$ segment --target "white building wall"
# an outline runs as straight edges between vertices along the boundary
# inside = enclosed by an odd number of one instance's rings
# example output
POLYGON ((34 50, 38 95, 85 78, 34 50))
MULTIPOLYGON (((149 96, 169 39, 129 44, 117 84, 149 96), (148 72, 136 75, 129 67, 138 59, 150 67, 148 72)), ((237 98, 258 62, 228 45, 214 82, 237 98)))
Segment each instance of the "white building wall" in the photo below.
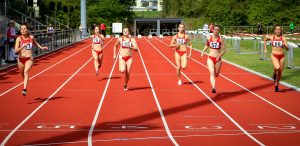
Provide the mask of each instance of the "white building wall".
MULTIPOLYGON (((133 8, 135 7, 140 8, 144 6, 146 8, 143 10, 150 10, 147 8, 156 8, 151 10, 158 11, 162 11, 162 4, 163 0, 136 0, 136 6, 132 6, 133 8)), ((140 10, 142 10, 141 8, 140 10)))
POLYGON ((138 7, 142 7, 142 3, 141 0, 136 0, 136 6, 138 7))

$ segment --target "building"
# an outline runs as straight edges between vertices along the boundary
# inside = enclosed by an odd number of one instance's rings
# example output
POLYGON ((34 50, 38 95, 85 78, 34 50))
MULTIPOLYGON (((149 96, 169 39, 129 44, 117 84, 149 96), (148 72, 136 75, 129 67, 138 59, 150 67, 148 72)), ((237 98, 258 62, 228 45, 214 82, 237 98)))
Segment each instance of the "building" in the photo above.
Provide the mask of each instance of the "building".
POLYGON ((131 6, 131 9, 134 11, 162 11, 162 8, 163 0, 136 0, 136 4, 135 6, 131 6))
POLYGON ((134 18, 133 21, 134 27, 133 25, 134 30, 134 34, 135 36, 139 35, 146 36, 150 35, 150 34, 154 36, 158 36, 162 34, 162 35, 166 35, 170 36, 176 34, 178 30, 178 25, 183 22, 183 19, 181 18, 134 18))

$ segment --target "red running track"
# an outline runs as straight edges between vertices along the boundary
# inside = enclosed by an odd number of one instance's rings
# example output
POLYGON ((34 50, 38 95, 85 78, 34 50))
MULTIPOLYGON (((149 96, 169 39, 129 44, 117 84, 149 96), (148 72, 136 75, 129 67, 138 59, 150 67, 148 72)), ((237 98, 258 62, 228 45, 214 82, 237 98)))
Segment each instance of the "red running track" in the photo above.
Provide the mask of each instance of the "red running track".
POLYGON ((29 82, 27 97, 22 97, 21 92, 23 87, 21 77, 17 69, 13 68, 0 72, 1 76, 0 87, 0 142, 4 145, 165 145, 258 145, 300 145, 299 134, 300 121, 299 92, 293 90, 281 85, 281 92, 277 93, 273 92, 273 82, 224 62, 220 76, 217 80, 217 94, 210 94, 211 88, 208 71, 206 67, 206 57, 200 58, 200 52, 193 51, 193 59, 189 61, 187 69, 183 71, 183 86, 178 86, 175 72, 174 51, 167 46, 170 42, 169 38, 160 39, 156 38, 149 39, 143 38, 137 40, 140 49, 139 52, 133 52, 133 66, 127 92, 122 88, 124 77, 118 71, 118 62, 112 58, 113 45, 117 39, 108 39, 105 44, 103 65, 98 76, 95 75, 89 41, 84 41, 55 53, 42 57, 36 61, 30 73, 31 78, 29 82))

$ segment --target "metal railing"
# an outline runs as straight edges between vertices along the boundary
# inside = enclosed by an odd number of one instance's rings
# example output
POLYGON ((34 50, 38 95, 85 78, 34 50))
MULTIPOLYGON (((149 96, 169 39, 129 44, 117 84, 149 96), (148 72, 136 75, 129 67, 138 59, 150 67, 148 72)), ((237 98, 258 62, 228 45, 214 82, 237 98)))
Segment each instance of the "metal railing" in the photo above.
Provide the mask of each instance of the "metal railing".
POLYGON ((8 8, 21 15, 22 24, 23 23, 25 23, 28 18, 31 22, 32 22, 34 23, 30 26, 33 26, 35 30, 46 29, 47 27, 47 25, 42 23, 38 21, 33 18, 30 17, 15 9, 10 7, 8 7, 8 8))
MULTIPOLYGON (((222 34, 257 34, 257 28, 259 27, 255 26, 224 26, 222 32, 223 30, 222 34)), ((290 31, 290 27, 288 26, 282 26, 283 30, 283 33, 296 33, 300 33, 300 26, 295 26, 294 30, 292 32, 290 31)), ((263 27, 263 32, 264 34, 268 34, 273 33, 273 30, 274 26, 267 26, 263 27)))
MULTIPOLYGON (((56 51, 62 48, 77 42, 85 38, 80 38, 80 35, 79 30, 63 30, 61 31, 57 31, 53 33, 40 33, 34 34, 34 36, 37 42, 42 46, 48 46, 48 50, 42 50, 35 46, 32 49, 34 58, 35 57, 40 56, 51 52, 56 51)), ((5 58, 6 62, 15 62, 15 60, 17 59, 16 57, 14 61, 10 60, 7 59, 12 58, 8 56, 11 55, 11 51, 15 48, 9 48, 9 44, 5 44, 5 50, 4 48, 5 58)), ((9 65, 11 66, 15 64, 13 63, 9 65)))

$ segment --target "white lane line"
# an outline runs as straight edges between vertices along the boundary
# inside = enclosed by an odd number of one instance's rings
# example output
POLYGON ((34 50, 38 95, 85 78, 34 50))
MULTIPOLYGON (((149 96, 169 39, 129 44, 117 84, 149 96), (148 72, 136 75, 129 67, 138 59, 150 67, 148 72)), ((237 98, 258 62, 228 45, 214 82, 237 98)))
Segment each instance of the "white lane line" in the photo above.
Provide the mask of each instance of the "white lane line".
MULTIPOLYGON (((218 129, 210 130, 204 129, 206 130, 198 129, 190 129, 188 130, 169 130, 172 132, 240 132, 240 130, 220 130, 218 129)), ((166 130, 151 130, 147 129, 129 130, 124 130, 118 129, 120 130, 95 130, 93 131, 100 132, 163 132, 166 130)), ((86 132, 90 130, 88 129, 86 130, 17 130, 20 132, 86 132)), ((262 129, 260 130, 246 130, 250 132, 250 133, 257 132, 285 132, 300 133, 300 130, 291 130, 285 129, 287 130, 278 129, 268 130, 262 129)), ((10 130, 0 130, 2 132, 8 132, 12 130, 10 130)), ((172 136, 175 137, 177 136, 172 136)), ((262 124, 261 126, 263 126, 262 124)))
MULTIPOLYGON (((196 86, 196 89, 202 93, 206 98, 218 108, 229 120, 233 123, 246 135, 258 144, 262 146, 264 146, 264 144, 254 137, 249 133, 241 126, 226 112, 216 103, 201 89, 194 83, 193 82, 190 78, 185 75, 186 74, 182 72, 182 75, 192 83, 195 88, 196 86)), ((168 60, 171 65, 175 68, 177 67, 160 51, 150 42, 146 39, 147 42, 159 53, 167 60, 168 60)))
MULTIPOLYGON (((96 112, 91 126, 89 130, 88 137, 88 146, 92 146, 92 136, 97 120, 99 116, 100 111, 104 101, 104 99, 106 95, 109 84, 110 83, 113 72, 118 59, 119 58, 116 58, 111 71, 109 77, 108 81, 107 82, 104 90, 99 104, 96 112)), ((118 54, 117 57, 119 54, 118 52, 118 54)))
POLYGON ((28 116, 16 127, 14 128, 4 140, 1 144, 1 146, 4 146, 7 142, 17 130, 27 122, 32 116, 48 102, 51 98, 67 84, 78 72, 90 62, 93 58, 91 58, 83 65, 70 77, 53 93, 40 105, 28 116))
MULTIPOLYGON (((60 61, 45 69, 31 77, 28 79, 30 80, 34 78, 48 70, 61 63, 66 60, 82 51, 90 46, 91 45, 89 45, 85 47, 69 56, 60 61)), ((0 94, 0 97, 6 94, 16 88, 23 84, 23 82, 20 83, 11 88, 0 94)))
POLYGON ((145 71, 146 73, 147 78, 151 88, 152 93, 156 103, 158 109, 162 120, 164 125, 164 127, 170 140, 172 141, 175 146, 179 146, 179 145, 176 141, 171 133, 168 125, 164 115, 161 107, 159 102, 151 80, 143 58, 140 50, 138 51, 141 58, 142 63, 145 71))
MULTIPOLYGON (((266 102, 272 106, 283 112, 299 121, 300 121, 300 118, 293 114, 278 106, 268 100, 261 96, 255 93, 247 88, 236 82, 223 75, 224 74, 220 73, 220 76, 224 78, 229 81, 245 90, 250 93, 254 95, 262 100, 266 102)), ((192 58, 193 61, 197 63, 206 68, 207 68, 207 66, 200 62, 192 58)), ((167 45, 166 43, 162 42, 163 43, 167 45)))
MULTIPOLYGON (((47 103, 50 99, 66 85, 78 72, 90 62, 93 58, 90 58, 87 62, 82 65, 76 72, 65 81, 62 85, 47 98, 47 100, 46 100, 41 104, 29 115, 16 127, 14 128, 4 140, 1 144, 1 146, 4 146, 7 142, 17 130, 27 122, 33 115, 47 103)), ((109 42, 106 44, 107 45, 109 42)))
MULTIPOLYGON (((121 138, 108 139, 96 140, 92 141, 95 142, 109 142, 122 141, 126 141, 143 140, 165 140, 169 139, 169 137, 165 137, 161 136, 162 137, 145 137, 121 138)), ((187 135, 173 136, 176 138, 182 138, 199 137, 212 137, 229 136, 235 136, 244 135, 244 133, 236 133, 228 134, 224 133, 226 134, 203 134, 191 135, 187 135)), ((23 146, 39 146, 54 145, 58 145, 75 144, 86 143, 86 141, 77 141, 75 142, 69 142, 51 143, 40 144, 26 145, 23 146)), ((252 132, 251 134, 255 135, 259 135, 280 134, 288 134, 299 133, 297 132, 290 131, 284 132, 284 131, 282 132, 252 132)))
MULTIPOLYGON (((243 86, 236 82, 230 79, 222 74, 220 74, 220 76, 231 82, 247 91, 252 94, 264 101, 274 107, 283 112, 299 121, 300 121, 300 118, 291 113, 280 107, 271 102, 263 97, 257 94, 243 86)), ((207 67, 203 64, 194 59, 191 59, 195 62, 207 68, 207 67)))

